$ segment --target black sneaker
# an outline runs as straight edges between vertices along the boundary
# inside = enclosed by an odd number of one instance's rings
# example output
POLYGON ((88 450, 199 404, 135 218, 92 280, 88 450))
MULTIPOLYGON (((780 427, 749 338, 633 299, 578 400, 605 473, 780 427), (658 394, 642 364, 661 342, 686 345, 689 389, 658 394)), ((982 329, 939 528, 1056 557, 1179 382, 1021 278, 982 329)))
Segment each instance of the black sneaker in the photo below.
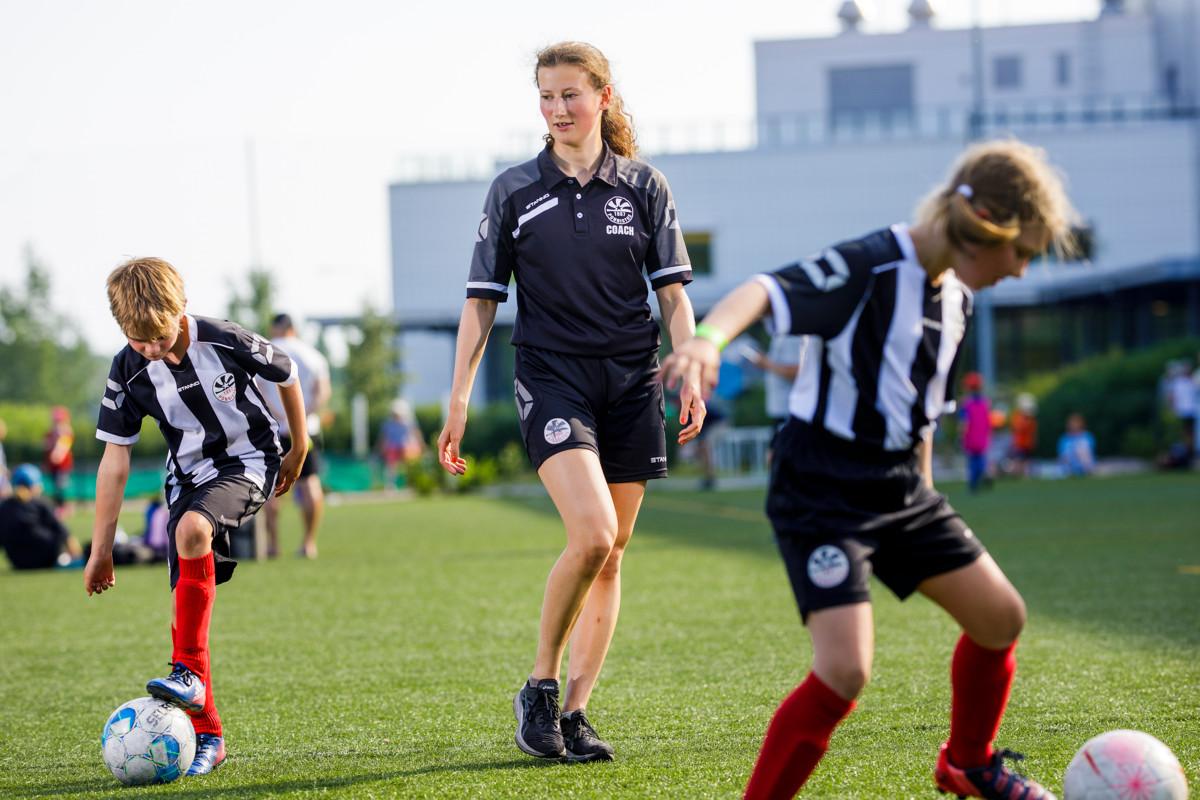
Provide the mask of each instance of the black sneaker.
POLYGON ((566 750, 565 758, 570 761, 580 762, 595 761, 609 761, 614 759, 614 749, 606 742, 599 738, 595 730, 586 717, 581 708, 561 716, 561 728, 566 750))
POLYGON ((514 698, 514 711, 517 722, 515 742, 522 751, 532 756, 544 758, 558 758, 564 754, 564 745, 560 722, 558 681, 551 679, 543 679, 534 684, 526 683, 514 698))

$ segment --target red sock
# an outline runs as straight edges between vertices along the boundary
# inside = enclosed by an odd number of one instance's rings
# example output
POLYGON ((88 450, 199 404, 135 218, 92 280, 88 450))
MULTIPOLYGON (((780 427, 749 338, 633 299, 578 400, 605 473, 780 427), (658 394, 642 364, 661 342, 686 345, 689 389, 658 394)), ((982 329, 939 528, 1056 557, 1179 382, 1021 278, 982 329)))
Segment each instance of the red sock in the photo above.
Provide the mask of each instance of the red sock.
POLYGON ((179 558, 179 577, 174 594, 174 621, 172 627, 173 652, 172 661, 182 663, 199 676, 206 686, 205 709, 190 715, 196 732, 221 734, 221 722, 214 703, 214 695, 210 671, 209 642, 209 629, 215 593, 214 556, 210 553, 197 559, 179 558))
POLYGON ((951 664, 952 692, 951 724, 948 751, 949 760, 957 767, 967 769, 985 765, 992 755, 992 743, 998 732, 1008 700, 1016 668, 1015 643, 1001 651, 983 648, 963 633, 956 647, 951 664))
POLYGON ((779 706, 767 730, 763 744, 745 792, 744 800, 781 800, 794 797, 825 753, 833 731, 855 706, 854 701, 844 699, 825 684, 815 674, 811 673, 779 706))

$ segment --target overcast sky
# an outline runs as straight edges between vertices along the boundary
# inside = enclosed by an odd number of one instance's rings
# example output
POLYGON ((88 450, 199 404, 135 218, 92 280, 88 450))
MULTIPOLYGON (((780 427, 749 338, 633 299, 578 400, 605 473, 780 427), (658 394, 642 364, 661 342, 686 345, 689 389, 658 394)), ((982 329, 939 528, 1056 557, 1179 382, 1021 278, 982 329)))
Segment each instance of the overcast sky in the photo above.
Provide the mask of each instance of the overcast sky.
MULTIPOLYGON (((124 342, 108 314, 102 281, 110 268, 129 255, 157 255, 172 261, 185 275, 191 311, 223 316, 233 286, 253 259, 248 208, 247 141, 254 141, 261 261, 281 279, 280 306, 302 317, 354 313, 369 297, 379 309, 391 304, 386 188, 416 157, 464 163, 507 151, 541 125, 531 74, 533 54, 542 45, 565 38, 589 40, 609 55, 619 89, 643 130, 689 120, 747 121, 754 115, 752 43, 757 39, 834 34, 839 0, 663 0, 593 3, 457 0, 439 2, 260 0, 75 0, 0 3, 0 285, 20 280, 27 243, 52 270, 57 306, 79 320, 97 351, 114 351, 124 342)), ((985 25, 1095 17, 1100 0, 977 0, 985 25)), ((904 28, 908 0, 860 0, 869 32, 904 28)), ((971 0, 935 0, 941 27, 969 25, 971 0)))

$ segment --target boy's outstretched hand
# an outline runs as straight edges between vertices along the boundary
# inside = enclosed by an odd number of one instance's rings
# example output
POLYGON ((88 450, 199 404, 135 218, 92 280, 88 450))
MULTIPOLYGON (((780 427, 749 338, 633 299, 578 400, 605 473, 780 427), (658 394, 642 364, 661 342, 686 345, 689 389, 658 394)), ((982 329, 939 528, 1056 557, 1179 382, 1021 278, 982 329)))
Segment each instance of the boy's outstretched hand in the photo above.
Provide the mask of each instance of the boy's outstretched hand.
POLYGON ((308 451, 307 440, 304 447, 300 447, 296 441, 283 457, 275 486, 274 495, 278 497, 288 492, 298 478, 308 451))
POLYGON ((93 550, 84 569, 83 576, 86 591, 89 596, 101 593, 115 586, 115 577, 112 556, 103 557, 93 550))

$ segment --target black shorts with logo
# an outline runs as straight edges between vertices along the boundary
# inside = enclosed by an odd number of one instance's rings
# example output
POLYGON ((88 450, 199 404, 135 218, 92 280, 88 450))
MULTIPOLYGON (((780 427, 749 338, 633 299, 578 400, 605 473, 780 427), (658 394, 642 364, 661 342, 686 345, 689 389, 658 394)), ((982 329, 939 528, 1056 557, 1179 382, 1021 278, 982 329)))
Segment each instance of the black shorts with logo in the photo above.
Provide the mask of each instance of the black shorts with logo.
MULTIPOLYGON (((319 475, 321 470, 322 462, 320 453, 322 449, 322 443, 320 435, 310 437, 310 447, 299 473, 299 478, 304 478, 314 475, 319 475)), ((286 434, 279 434, 281 455, 287 453, 292 445, 291 437, 286 434)))
MULTIPOLYGON (((237 563, 231 556, 230 534, 255 515, 266 501, 265 493, 252 481, 243 475, 222 475, 181 494, 169 508, 168 531, 168 556, 171 589, 175 588, 179 578, 178 556, 175 538, 176 527, 186 512, 193 511, 206 517, 213 528, 213 547, 216 583, 220 584, 230 580, 237 563)), ((274 487, 275 473, 268 473, 265 486, 274 487)))
POLYGON ((943 495, 925 486, 915 454, 887 452, 842 440, 793 417, 776 434, 766 509, 803 618, 817 610, 869 600, 869 578, 873 573, 902 600, 914 592, 922 581, 972 563, 986 550, 943 495))
POLYGON ((575 356, 521 345, 516 349, 514 390, 523 439, 531 463, 536 470, 553 454, 575 448, 585 448, 597 453, 608 483, 631 482, 667 476, 667 468, 663 389, 657 378, 658 362, 657 351, 604 357, 575 356))

